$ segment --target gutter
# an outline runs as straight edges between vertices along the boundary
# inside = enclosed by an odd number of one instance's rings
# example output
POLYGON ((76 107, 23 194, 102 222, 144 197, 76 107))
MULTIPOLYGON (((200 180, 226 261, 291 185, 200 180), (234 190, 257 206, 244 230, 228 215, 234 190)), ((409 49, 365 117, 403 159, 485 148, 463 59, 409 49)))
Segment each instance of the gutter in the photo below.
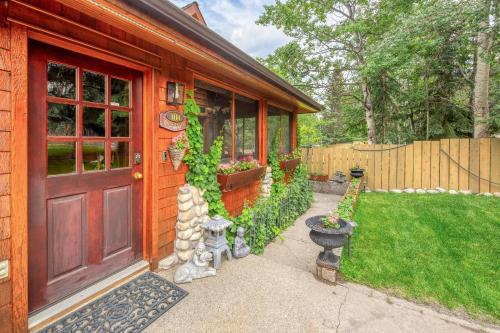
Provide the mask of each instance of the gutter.
POLYGON ((167 25, 196 42, 206 47, 228 60, 263 80, 275 86, 279 87, 305 104, 318 111, 323 107, 314 100, 265 67, 253 58, 207 27, 201 25, 177 6, 166 0, 121 0, 131 7, 167 25))

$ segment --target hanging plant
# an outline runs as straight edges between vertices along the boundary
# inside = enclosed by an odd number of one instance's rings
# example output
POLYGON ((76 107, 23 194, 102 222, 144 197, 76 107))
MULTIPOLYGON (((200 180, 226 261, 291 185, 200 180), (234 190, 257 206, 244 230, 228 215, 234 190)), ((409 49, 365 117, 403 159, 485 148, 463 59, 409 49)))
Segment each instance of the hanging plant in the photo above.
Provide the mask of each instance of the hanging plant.
POLYGON ((177 171, 185 155, 186 151, 189 147, 189 142, 184 132, 182 132, 182 133, 176 136, 172 139, 172 143, 169 148, 170 154, 172 161, 174 170, 177 171))

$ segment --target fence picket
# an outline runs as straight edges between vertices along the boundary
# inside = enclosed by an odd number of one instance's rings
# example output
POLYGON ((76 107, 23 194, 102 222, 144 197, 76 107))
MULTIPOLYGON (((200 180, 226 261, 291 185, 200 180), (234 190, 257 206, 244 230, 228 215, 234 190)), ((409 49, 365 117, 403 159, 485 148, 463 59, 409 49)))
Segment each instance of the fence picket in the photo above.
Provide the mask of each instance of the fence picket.
POLYGON ((417 141, 412 144, 401 146, 390 144, 385 145, 381 144, 372 145, 362 144, 340 144, 327 147, 309 148, 302 151, 303 160, 307 164, 309 172, 321 172, 333 177, 336 171, 341 171, 348 175, 352 166, 357 165, 365 169, 366 178, 368 187, 372 189, 415 188, 433 188, 440 187, 450 190, 470 190, 474 192, 500 192, 500 138, 490 139, 442 139, 438 141, 417 141))

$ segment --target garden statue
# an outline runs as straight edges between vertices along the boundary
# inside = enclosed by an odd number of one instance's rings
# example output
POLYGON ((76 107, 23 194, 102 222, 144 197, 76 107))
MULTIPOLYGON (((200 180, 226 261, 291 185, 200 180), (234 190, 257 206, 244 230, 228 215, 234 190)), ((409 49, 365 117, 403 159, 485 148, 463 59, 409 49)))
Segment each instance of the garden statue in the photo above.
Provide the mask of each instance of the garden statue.
POLYGON ((241 258, 245 257, 249 254, 251 249, 250 248, 245 242, 244 237, 245 230, 242 226, 237 228, 236 236, 234 240, 233 249, 232 254, 233 252, 233 257, 237 258, 241 258))
POLYGON ((190 283, 193 279, 197 279, 216 275, 216 269, 208 266, 210 260, 212 260, 212 254, 206 250, 205 243, 204 245, 203 239, 200 239, 190 260, 178 268, 174 275, 174 279, 175 283, 190 283))
POLYGON ((223 217, 217 215, 213 217, 213 218, 202 224, 202 228, 205 229, 208 234, 206 238, 206 244, 207 250, 213 254, 214 266, 215 269, 221 269, 222 254, 225 253, 228 260, 232 259, 231 251, 227 243, 226 234, 226 229, 233 224, 232 222, 223 218, 223 217))

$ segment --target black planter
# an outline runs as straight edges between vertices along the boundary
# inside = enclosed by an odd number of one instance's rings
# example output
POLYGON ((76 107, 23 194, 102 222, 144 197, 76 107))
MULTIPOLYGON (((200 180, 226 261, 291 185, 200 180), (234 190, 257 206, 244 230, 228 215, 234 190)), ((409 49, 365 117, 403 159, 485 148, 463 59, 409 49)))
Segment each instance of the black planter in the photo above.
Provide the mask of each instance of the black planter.
POLYGON ((353 170, 350 170, 350 172, 351 176, 355 178, 359 178, 363 177, 364 173, 365 170, 363 169, 357 169, 353 170))
POLYGON ((328 228, 324 228, 321 219, 325 216, 314 216, 306 219, 306 224, 311 230, 309 234, 312 241, 318 245, 323 247, 324 249, 318 256, 316 262, 320 266, 337 269, 339 268, 339 257, 332 252, 332 249, 343 247, 346 239, 347 234, 351 232, 352 226, 343 220, 340 220, 341 227, 338 229, 328 228))

